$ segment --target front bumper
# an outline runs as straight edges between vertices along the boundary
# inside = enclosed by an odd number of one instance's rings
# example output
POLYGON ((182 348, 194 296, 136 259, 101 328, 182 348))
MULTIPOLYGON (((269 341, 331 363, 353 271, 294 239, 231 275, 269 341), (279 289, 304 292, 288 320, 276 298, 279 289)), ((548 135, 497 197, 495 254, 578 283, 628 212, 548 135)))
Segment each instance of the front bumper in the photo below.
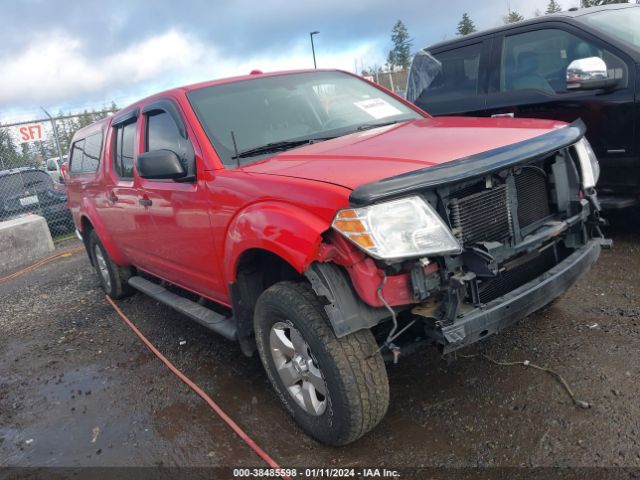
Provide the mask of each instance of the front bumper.
POLYGON ((593 239, 542 275, 505 295, 490 302, 456 319, 453 324, 441 327, 441 332, 443 344, 443 353, 449 353, 500 331, 544 306, 563 293, 591 268, 598 258, 601 251, 600 239, 593 239))

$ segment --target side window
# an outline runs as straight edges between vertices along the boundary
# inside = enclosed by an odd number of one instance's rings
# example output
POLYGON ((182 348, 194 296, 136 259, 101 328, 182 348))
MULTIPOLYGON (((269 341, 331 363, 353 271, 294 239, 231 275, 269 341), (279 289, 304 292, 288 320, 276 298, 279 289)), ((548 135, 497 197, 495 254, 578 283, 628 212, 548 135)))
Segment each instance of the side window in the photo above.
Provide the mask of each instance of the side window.
POLYGON ((84 152, 85 138, 80 140, 76 141, 73 145, 71 153, 71 157, 69 161, 69 173, 81 173, 83 170, 83 164, 84 152))
POLYGON ((98 168, 100 155, 102 147, 102 133, 96 133, 85 138, 84 151, 84 158, 82 168, 82 172, 96 172, 98 168))
POLYGON ((557 29, 544 29, 505 37, 502 50, 500 76, 500 92, 520 90, 536 90, 551 94, 566 93, 566 71, 569 64, 575 60, 592 57, 601 57, 607 65, 610 75, 622 78, 625 84, 627 78, 626 65, 622 60, 605 50, 568 32, 557 29))
POLYGON ((150 151, 163 149, 170 150, 179 155, 184 148, 183 144, 183 140, 175 123, 170 114, 162 111, 157 113, 151 114, 147 117, 147 122, 146 151, 150 151))
POLYGON ((114 133, 115 140, 114 143, 114 167, 117 174, 120 178, 127 179, 133 178, 134 141, 135 140, 136 122, 131 122, 126 124, 117 126, 114 133))
POLYGON ((422 90, 418 95, 416 103, 428 105, 429 102, 453 100, 477 95, 479 83, 479 69, 482 47, 482 43, 475 44, 431 55, 431 65, 425 65, 425 77, 422 90))

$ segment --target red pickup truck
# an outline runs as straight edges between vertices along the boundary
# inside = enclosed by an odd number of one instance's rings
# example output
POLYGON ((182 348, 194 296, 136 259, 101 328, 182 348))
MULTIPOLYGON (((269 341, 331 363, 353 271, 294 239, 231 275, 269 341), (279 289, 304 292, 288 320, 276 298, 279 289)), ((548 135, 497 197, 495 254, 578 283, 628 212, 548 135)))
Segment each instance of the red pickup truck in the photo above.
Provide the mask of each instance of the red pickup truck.
POLYGON ((385 362, 422 344, 433 344, 446 354, 496 332, 552 301, 592 267, 606 241, 602 239, 595 186, 600 169, 584 134, 584 124, 522 119, 435 118, 379 86, 343 71, 316 70, 242 76, 178 88, 144 99, 103 120, 79 131, 73 139, 66 182, 74 222, 106 292, 115 299, 139 290, 176 309, 210 329, 237 342, 245 355, 259 354, 269 378, 286 409, 307 433, 327 444, 342 445, 358 439, 382 420, 390 401, 385 362))

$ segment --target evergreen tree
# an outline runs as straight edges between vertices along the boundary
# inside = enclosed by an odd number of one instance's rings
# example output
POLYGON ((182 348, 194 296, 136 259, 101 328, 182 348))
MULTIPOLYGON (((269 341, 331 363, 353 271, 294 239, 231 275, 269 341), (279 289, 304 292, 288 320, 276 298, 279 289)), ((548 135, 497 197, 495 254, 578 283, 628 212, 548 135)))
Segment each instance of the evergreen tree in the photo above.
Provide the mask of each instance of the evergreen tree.
POLYGON ((516 23, 524 20, 524 18, 522 15, 515 11, 509 11, 508 15, 502 18, 505 24, 516 23))
MULTIPOLYGON (((603 5, 612 4, 629 3, 628 0, 581 0, 581 6, 582 8, 586 8, 594 6, 598 6, 603 5)), ((637 0, 636 3, 638 3, 637 0)))
POLYGON ((463 13, 462 18, 458 25, 457 29, 458 35, 463 36, 476 32, 476 28, 474 22, 472 21, 467 13, 463 13))
POLYGON ((15 168, 23 165, 22 159, 17 151, 15 143, 10 131, 6 128, 0 128, 0 170, 15 168))
POLYGON ((78 124, 78 128, 83 128, 89 125, 94 122, 93 115, 85 109, 78 117, 77 120, 78 124))
POLYGON ((562 7, 558 4, 556 0, 549 0, 546 11, 544 12, 547 14, 551 14, 555 13, 560 12, 562 11, 562 7))
POLYGON ((401 20, 398 20, 392 30, 391 41, 392 39, 393 46, 392 50, 388 53, 387 62, 388 66, 392 69, 397 66, 405 69, 409 67, 411 62, 411 55, 410 50, 412 43, 412 39, 410 39, 407 28, 401 20))

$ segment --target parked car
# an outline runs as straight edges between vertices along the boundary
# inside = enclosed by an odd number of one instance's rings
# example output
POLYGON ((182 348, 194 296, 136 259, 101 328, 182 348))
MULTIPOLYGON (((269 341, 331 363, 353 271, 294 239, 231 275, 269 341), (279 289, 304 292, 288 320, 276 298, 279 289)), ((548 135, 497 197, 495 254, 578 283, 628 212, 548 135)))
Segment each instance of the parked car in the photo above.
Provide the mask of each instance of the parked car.
POLYGON ((65 154, 62 158, 58 157, 55 157, 47 159, 44 165, 47 172, 52 179, 56 183, 64 183, 63 175, 61 168, 62 164, 67 161, 67 157, 65 154))
POLYGON ((604 209, 626 208, 640 203, 640 111, 638 104, 640 61, 640 5, 615 4, 548 15, 439 43, 426 48, 416 55, 410 73, 407 98, 433 115, 500 116, 554 119, 572 122, 580 117, 587 125, 587 136, 600 162, 602 173, 598 186, 599 198, 604 209))
POLYGON ((10 170, 0 171, 0 221, 5 221, 29 213, 41 214, 46 220, 53 233, 73 232, 73 222, 71 213, 66 204, 67 196, 63 186, 55 184, 47 173, 32 167, 23 167, 10 170))
POLYGON ((597 261, 602 245, 595 190, 599 167, 579 121, 570 125, 557 121, 459 118, 434 118, 387 90, 346 72, 318 70, 251 75, 199 84, 156 94, 78 132, 73 139, 67 184, 75 222, 106 293, 118 299, 138 289, 230 339, 237 340, 244 355, 259 354, 267 374, 286 409, 308 434, 327 444, 346 445, 372 429, 384 416, 389 404, 389 387, 382 355, 398 360, 400 352, 422 341, 435 344, 446 354, 505 328, 551 301, 578 280, 597 261), (164 287, 163 281, 183 289, 189 296, 164 287))

